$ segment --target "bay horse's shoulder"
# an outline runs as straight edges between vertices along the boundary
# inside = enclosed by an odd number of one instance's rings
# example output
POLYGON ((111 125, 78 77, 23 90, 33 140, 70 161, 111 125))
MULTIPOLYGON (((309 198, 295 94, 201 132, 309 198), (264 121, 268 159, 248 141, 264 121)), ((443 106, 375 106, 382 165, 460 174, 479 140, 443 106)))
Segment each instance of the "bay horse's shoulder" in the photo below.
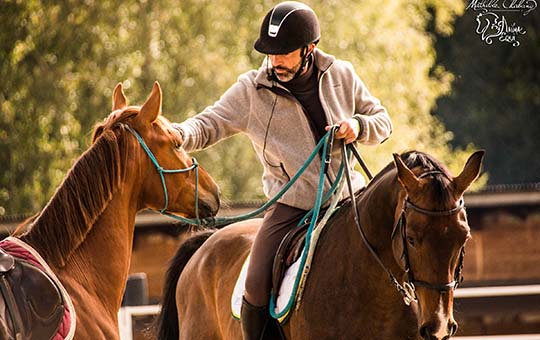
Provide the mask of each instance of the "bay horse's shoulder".
POLYGON ((256 218, 234 223, 227 226, 217 231, 212 237, 213 238, 215 237, 224 240, 231 240, 239 238, 245 238, 253 240, 258 230, 262 223, 263 219, 261 218, 256 218))
POLYGON ((199 252, 200 253, 208 255, 213 254, 229 254, 230 252, 234 252, 240 254, 248 252, 254 239, 258 229, 262 223, 262 219, 257 218, 231 224, 216 231, 202 246, 199 252))
MULTIPOLYGON (((211 235, 193 255, 180 277, 179 286, 184 287, 190 287, 191 278, 195 276, 210 279, 216 275, 220 277, 225 277, 229 275, 237 275, 247 256, 251 247, 254 237, 263 219, 253 219, 245 221, 231 224, 218 230, 211 235), (185 284, 180 284, 185 280, 185 284)), ((230 282, 234 282, 233 277, 230 282)))

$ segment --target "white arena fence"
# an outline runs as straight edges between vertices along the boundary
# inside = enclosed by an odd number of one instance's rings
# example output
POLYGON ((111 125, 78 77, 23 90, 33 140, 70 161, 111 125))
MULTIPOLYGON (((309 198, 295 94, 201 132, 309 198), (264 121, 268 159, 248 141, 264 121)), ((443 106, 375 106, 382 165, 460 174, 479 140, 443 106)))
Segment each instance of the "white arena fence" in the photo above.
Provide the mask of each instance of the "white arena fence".
POLYGON ((132 340, 133 336, 133 317, 141 316, 156 315, 158 314, 161 308, 160 305, 147 305, 143 306, 126 306, 121 308, 118 314, 120 334, 120 340, 132 340))
MULTIPOLYGON (((487 297, 508 296, 531 295, 540 295, 540 284, 538 285, 500 286, 484 287, 458 288, 455 292, 454 296, 461 299, 470 298, 487 297)), ((120 336, 120 340, 132 340, 132 335, 133 317, 141 316, 154 315, 158 314, 160 310, 160 305, 146 305, 144 306, 127 306, 120 309, 118 316, 119 320, 120 336)), ((469 336, 455 337, 456 340, 540 340, 540 334, 516 334, 512 335, 469 336)))

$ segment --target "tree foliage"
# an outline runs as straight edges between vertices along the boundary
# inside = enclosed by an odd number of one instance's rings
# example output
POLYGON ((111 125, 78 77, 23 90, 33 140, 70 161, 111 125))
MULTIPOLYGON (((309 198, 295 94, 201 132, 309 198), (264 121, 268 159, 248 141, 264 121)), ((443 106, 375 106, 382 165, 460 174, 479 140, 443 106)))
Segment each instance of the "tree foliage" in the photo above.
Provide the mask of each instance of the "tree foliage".
POLYGON ((540 158, 535 156, 540 148, 540 82, 540 22, 537 9, 525 16, 520 13, 502 12, 510 23, 516 22, 524 27, 525 34, 519 36, 520 45, 517 47, 495 40, 491 46, 483 42, 475 32, 477 25, 475 12, 469 10, 455 21, 455 33, 448 37, 439 37, 436 47, 439 56, 437 62, 450 70, 456 77, 452 93, 439 98, 433 111, 455 135, 454 145, 467 145, 473 143, 488 150, 485 165, 489 172, 489 184, 523 183, 540 181, 540 158))
MULTIPOLYGON (((252 49, 263 16, 275 3, 270 1, 236 0, 209 1, 205 0, 128 0, 42 1, 0 1, 0 76, 3 81, 0 93, 1 114, 0 119, 0 215, 38 211, 52 194, 73 162, 88 146, 92 126, 109 114, 112 90, 118 81, 123 82, 128 97, 133 104, 142 104, 154 80, 159 80, 164 92, 163 112, 171 121, 180 121, 193 115, 212 103, 234 82, 239 74, 259 66, 263 57, 252 49)), ((415 2, 386 0, 374 2, 360 2, 353 0, 308 1, 319 15, 322 28, 321 49, 352 62, 361 78, 389 110, 395 126, 393 137, 380 147, 361 148, 372 170, 377 171, 392 160, 391 153, 415 148, 435 155, 456 171, 464 164, 465 152, 450 147, 452 136, 430 112, 437 98, 449 91, 453 76, 441 67, 435 67, 435 53, 432 35, 425 30, 429 24, 444 35, 452 31, 452 19, 463 11, 463 6, 450 0, 439 1, 427 0, 415 2)), ((227 200, 243 200, 263 197, 260 181, 261 169, 246 137, 234 137, 196 155, 200 162, 218 181, 227 200)))

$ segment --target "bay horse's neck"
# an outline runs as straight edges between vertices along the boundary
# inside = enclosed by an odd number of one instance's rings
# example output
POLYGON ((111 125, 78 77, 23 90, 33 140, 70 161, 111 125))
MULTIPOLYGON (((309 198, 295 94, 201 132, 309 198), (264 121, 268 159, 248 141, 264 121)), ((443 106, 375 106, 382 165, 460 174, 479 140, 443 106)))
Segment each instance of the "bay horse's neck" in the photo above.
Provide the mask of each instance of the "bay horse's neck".
MULTIPOLYGON (((379 265, 365 245, 355 224, 353 211, 350 206, 340 209, 334 218, 330 220, 321 238, 309 280, 316 283, 316 289, 306 289, 304 301, 324 301, 324 308, 318 303, 303 303, 297 325, 298 329, 308 329, 314 333, 309 335, 324 334, 329 331, 312 325, 328 326, 325 315, 346 315, 350 317, 333 319, 332 329, 341 331, 343 338, 357 338, 360 333, 367 339, 384 339, 407 338, 409 330, 395 331, 401 327, 401 322, 410 322, 409 315, 403 319, 404 305, 385 272, 379 265), (310 320, 309 326, 303 324, 304 320, 310 320)), ((360 215, 360 223, 368 240, 386 267, 399 277, 403 273, 393 256, 391 238, 395 212, 400 200, 401 191, 395 177, 396 171, 392 168, 375 177, 360 197, 357 203, 360 215)))
POLYGON ((139 190, 143 175, 139 169, 140 152, 134 151, 136 141, 125 134, 107 131, 76 162, 53 197, 37 218, 28 232, 20 238, 35 248, 49 264, 68 290, 84 288, 90 295, 96 295, 114 314, 119 306, 129 266, 135 217, 138 207, 139 190))
POLYGON ((380 248, 390 244, 392 231, 396 217, 396 210, 402 199, 402 191, 397 179, 395 170, 390 169, 376 177, 373 180, 367 187, 357 203, 360 216, 361 224, 371 244, 376 247, 380 248))
MULTIPOLYGON (((406 325, 416 324, 411 309, 406 307, 396 289, 390 280, 388 274, 380 265, 364 243, 353 221, 350 222, 349 232, 359 236, 352 237, 355 241, 357 251, 353 253, 352 260, 360 270, 353 274, 354 280, 350 283, 350 287, 363 287, 366 292, 360 292, 360 307, 363 311, 362 315, 372 321, 377 320, 380 321, 372 324, 370 338, 378 336, 382 339, 399 338, 407 338, 415 332, 406 325)), ((405 273, 395 259, 392 242, 392 232, 404 199, 405 194, 397 179, 397 172, 393 166, 389 166, 369 184, 357 203, 360 216, 360 224, 368 240, 385 268, 400 281, 404 277, 405 273)))

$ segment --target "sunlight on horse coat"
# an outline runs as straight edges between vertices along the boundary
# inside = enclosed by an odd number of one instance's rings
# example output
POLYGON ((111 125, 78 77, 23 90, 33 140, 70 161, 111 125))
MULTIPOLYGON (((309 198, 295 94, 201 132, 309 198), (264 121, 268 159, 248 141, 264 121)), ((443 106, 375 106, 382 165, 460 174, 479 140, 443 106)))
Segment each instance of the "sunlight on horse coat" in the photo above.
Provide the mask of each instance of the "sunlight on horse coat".
MULTIPOLYGON (((350 202, 341 208, 330 220, 321 235, 301 302, 283 327, 287 339, 299 340, 310 339, 429 339, 440 340, 450 338, 458 328, 453 316, 453 297, 455 284, 449 289, 440 289, 451 285, 459 271, 461 251, 470 236, 465 210, 460 208, 462 196, 471 183, 478 177, 484 152, 479 150, 470 157, 460 175, 455 177, 439 162, 425 153, 411 152, 398 156, 372 180, 357 200, 361 227, 384 266, 403 284, 407 278, 403 254, 407 250, 409 267, 417 283, 426 283, 417 287, 414 298, 417 302, 408 305, 364 243, 353 220, 353 212, 350 202), (401 215, 406 221, 402 237, 391 237, 401 215), (419 209, 405 209, 408 202, 419 209)), ((169 269, 160 319, 159 339, 242 339, 240 323, 231 316, 230 301, 236 280, 253 241, 261 220, 252 220, 230 225, 214 233, 207 232, 187 240, 179 249, 169 269)))
MULTIPOLYGON (((161 114, 162 92, 157 81, 143 106, 129 106, 120 83, 114 88, 112 113, 94 129, 92 145, 76 162, 43 211, 28 225, 19 228, 15 236, 34 247, 48 263, 71 297, 77 315, 75 339, 102 339, 111 340, 119 338, 117 313, 120 307, 130 264, 135 218, 137 212, 143 209, 162 209, 165 200, 161 179, 148 156, 127 126, 138 132, 164 169, 178 169, 190 167, 193 161, 179 146, 183 143, 179 134, 161 114)), ((197 206, 201 217, 213 216, 219 208, 218 186, 204 170, 199 169, 198 202, 195 202, 195 177, 192 172, 168 174, 165 179, 168 190, 169 212, 184 216, 194 217, 197 206)))

